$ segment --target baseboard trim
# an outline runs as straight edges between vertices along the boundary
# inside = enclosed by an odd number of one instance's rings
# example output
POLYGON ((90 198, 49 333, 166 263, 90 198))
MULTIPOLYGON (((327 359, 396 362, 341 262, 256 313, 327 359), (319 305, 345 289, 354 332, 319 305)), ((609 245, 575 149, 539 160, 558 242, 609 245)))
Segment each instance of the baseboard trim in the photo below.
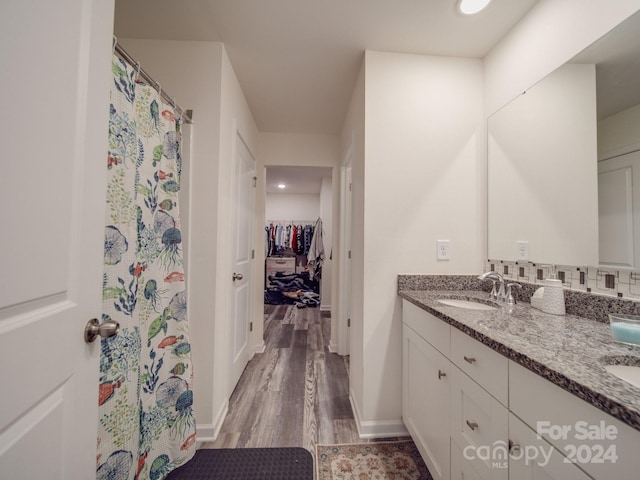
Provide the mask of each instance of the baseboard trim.
POLYGON ((321 303, 320 310, 321 311, 331 311, 331 305, 322 305, 321 303))
POLYGON ((262 343, 254 345, 253 350, 254 354, 259 354, 264 353, 266 349, 266 345, 263 340, 263 342, 262 343))
POLYGON ((209 442, 214 442, 217 436, 215 433, 215 428, 213 424, 196 424, 196 445, 209 442))
POLYGON ((353 392, 350 390, 349 400, 350 400, 359 437, 362 439, 369 439, 393 437, 409 436, 409 433, 401 419, 395 420, 363 421, 354 398, 353 392))
POLYGON ((339 354, 338 347, 335 343, 331 342, 330 342, 328 346, 329 352, 339 354))

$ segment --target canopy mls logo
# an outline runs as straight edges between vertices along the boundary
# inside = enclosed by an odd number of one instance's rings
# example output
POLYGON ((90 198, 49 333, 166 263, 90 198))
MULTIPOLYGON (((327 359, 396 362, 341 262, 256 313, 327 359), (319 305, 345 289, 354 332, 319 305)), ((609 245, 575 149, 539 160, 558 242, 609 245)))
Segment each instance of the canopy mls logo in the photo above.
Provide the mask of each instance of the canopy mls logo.
POLYGON ((520 461, 524 459, 526 465, 536 462, 541 466, 546 466, 549 462, 554 448, 550 446, 545 447, 533 445, 524 445, 524 446, 508 444, 506 442, 499 440, 490 445, 483 445, 479 446, 469 445, 463 449, 464 459, 472 461, 477 459, 483 461, 491 466, 491 468, 508 468, 508 464, 509 458, 515 461, 520 461))
POLYGON ((605 421, 601 421, 597 424, 591 424, 585 421, 579 421, 572 425, 564 424, 553 424, 549 421, 538 421, 536 428, 536 436, 539 441, 534 445, 518 445, 511 442, 497 441, 490 445, 469 445, 464 448, 463 453, 465 460, 482 460, 493 468, 507 468, 509 460, 519 462, 524 461, 525 465, 530 465, 534 463, 541 467, 546 467, 549 463, 554 452, 554 447, 542 440, 560 441, 563 446, 557 449, 563 456, 564 463, 577 463, 581 464, 594 463, 616 463, 618 459, 616 444, 610 442, 617 439, 618 431, 614 425, 607 425, 605 421))

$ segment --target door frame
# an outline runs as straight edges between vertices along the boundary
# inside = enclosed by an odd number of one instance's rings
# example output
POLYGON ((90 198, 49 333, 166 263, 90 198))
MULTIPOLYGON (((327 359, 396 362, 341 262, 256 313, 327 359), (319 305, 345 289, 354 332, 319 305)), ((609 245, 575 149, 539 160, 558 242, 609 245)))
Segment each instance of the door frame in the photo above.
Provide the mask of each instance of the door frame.
POLYGON ((352 207, 351 192, 353 148, 353 142, 351 142, 345 153, 343 162, 340 168, 340 208, 339 249, 338 268, 339 272, 338 285, 338 305, 337 312, 338 318, 336 323, 337 327, 337 353, 341 355, 350 355, 350 336, 351 286, 351 261, 350 257, 352 222, 352 207))

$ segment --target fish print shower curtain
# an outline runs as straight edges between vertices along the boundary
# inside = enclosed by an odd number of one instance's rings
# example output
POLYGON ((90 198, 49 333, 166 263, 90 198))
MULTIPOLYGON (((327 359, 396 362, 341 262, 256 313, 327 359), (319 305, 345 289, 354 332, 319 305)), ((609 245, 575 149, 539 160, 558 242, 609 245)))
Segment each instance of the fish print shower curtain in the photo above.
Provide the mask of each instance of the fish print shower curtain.
POLYGON ((195 424, 193 410, 191 350, 188 331, 178 198, 181 171, 180 126, 171 107, 162 104, 162 98, 155 89, 138 81, 136 70, 114 55, 110 110, 106 223, 104 246, 103 321, 110 318, 119 322, 121 329, 117 336, 101 340, 97 480, 113 480, 164 479, 169 472, 189 460, 195 454, 195 424))

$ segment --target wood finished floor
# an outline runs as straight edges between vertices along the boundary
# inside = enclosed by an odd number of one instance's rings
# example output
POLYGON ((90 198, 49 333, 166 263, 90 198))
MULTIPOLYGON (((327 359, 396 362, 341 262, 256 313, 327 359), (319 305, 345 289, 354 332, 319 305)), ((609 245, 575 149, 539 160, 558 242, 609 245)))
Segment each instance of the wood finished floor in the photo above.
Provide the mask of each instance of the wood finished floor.
POLYGON ((300 309, 290 305, 265 305, 265 351, 261 354, 256 354, 246 367, 231 397, 229 410, 216 441, 203 444, 200 448, 291 447, 303 447, 313 452, 316 444, 357 443, 362 441, 358 435, 349 399, 348 358, 329 352, 330 328, 329 312, 320 312, 318 308, 306 308, 300 309))

